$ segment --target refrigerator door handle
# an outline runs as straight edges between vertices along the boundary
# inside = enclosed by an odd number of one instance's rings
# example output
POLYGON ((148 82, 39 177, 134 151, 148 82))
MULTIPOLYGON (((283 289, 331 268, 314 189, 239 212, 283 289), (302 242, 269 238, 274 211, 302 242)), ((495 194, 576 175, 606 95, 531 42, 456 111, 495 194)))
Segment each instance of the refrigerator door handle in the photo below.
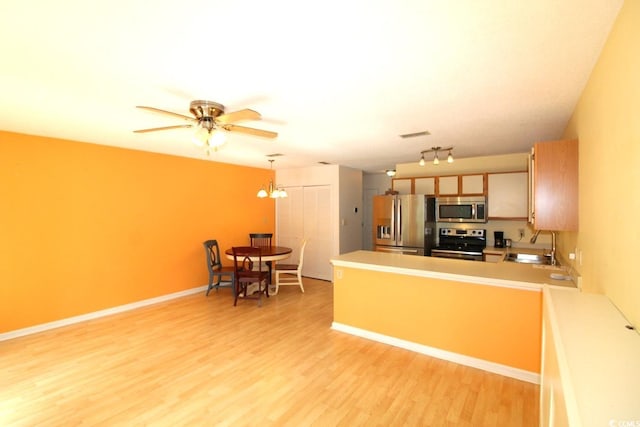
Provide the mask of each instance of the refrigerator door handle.
POLYGON ((398 200, 398 213, 397 230, 398 228, 397 235, 397 244, 401 245, 402 243, 402 204, 401 200, 398 200))
POLYGON ((377 248, 376 246, 376 251, 381 252, 395 253, 404 254, 409 254, 416 255, 420 252, 419 251, 418 249, 403 248, 397 247, 399 248, 389 248, 378 246, 377 248))
POLYGON ((390 234, 391 234, 390 238, 395 242, 396 236, 396 224, 395 226, 396 218, 396 202, 395 198, 392 202, 391 219, 390 234))

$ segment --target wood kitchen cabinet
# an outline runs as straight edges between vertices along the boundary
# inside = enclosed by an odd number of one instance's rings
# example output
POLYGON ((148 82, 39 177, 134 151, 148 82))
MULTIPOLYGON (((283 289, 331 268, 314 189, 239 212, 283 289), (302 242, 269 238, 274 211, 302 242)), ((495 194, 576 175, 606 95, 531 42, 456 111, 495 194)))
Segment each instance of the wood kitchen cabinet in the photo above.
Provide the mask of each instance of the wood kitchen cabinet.
POLYGON ((423 194, 432 196, 436 195, 436 177, 424 177, 420 178, 414 178, 414 190, 415 194, 423 194))
POLYGON ((392 189, 400 194, 423 194, 432 196, 436 195, 436 177, 420 177, 418 178, 400 178, 392 180, 392 189))
POLYGON ((392 179, 392 190, 397 191, 400 195, 409 194, 414 194, 413 186, 414 182, 413 178, 399 178, 395 179, 392 179))
POLYGON ((460 175, 405 178, 396 178, 392 179, 392 189, 400 194, 422 194, 434 196, 486 195, 486 174, 481 174, 460 175))
POLYGON ((528 171, 522 171, 520 172, 488 173, 487 180, 488 216, 490 220, 493 219, 502 220, 506 219, 511 220, 526 220, 528 217, 528 171))
POLYGON ((459 195, 459 178, 456 174, 456 176, 442 176, 438 178, 438 195, 445 196, 450 196, 448 195, 454 196, 459 195))
POLYGON ((535 143, 533 150, 530 183, 530 195, 531 209, 529 219, 535 230, 578 231, 578 140, 564 140, 535 143))
POLYGON ((486 194, 485 179, 486 174, 473 174, 471 175, 442 176, 438 178, 438 195, 443 196, 481 195, 486 194))

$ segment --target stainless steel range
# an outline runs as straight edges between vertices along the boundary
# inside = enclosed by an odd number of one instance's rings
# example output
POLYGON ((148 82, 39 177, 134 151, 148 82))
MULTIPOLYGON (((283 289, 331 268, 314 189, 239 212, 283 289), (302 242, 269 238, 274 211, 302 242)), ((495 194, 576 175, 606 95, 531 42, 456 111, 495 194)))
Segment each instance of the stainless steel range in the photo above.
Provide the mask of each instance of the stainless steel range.
POLYGON ((436 257, 452 258, 483 261, 483 251, 486 247, 486 229, 468 229, 446 228, 441 228, 439 232, 439 242, 437 247, 431 250, 431 256, 436 257))

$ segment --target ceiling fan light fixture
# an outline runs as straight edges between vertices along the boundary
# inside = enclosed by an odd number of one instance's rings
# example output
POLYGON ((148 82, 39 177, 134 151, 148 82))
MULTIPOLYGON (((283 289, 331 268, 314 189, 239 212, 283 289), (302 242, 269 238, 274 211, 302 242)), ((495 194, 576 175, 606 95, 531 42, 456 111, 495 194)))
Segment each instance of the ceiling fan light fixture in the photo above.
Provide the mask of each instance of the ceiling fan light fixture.
POLYGON ((194 133, 192 140, 194 144, 200 147, 204 146, 207 141, 209 136, 208 132, 205 128, 199 127, 198 128, 194 133))
POLYGON ((396 170, 392 169, 388 169, 387 171, 386 169, 386 174, 390 177, 392 177, 396 175, 396 170))
POLYGON ((438 165, 439 164, 439 160, 438 155, 436 150, 434 157, 433 162, 434 165, 438 165))
POLYGON ((423 155, 422 153, 421 158, 419 162, 419 166, 424 166, 425 164, 424 153, 423 155))
POLYGON ((191 101, 190 110, 191 116, 147 106, 135 106, 137 108, 174 117, 181 119, 187 123, 176 125, 134 130, 134 133, 143 133, 183 128, 190 128, 194 130, 192 141, 200 147, 205 146, 205 151, 208 155, 212 149, 216 152, 218 147, 224 144, 224 132, 236 132, 266 138, 276 138, 279 134, 270 131, 243 126, 236 125, 235 122, 247 120, 261 120, 261 115, 252 109, 246 109, 225 113, 225 107, 221 104, 215 102, 203 100, 191 101))
POLYGON ((224 133, 224 132, 214 129, 213 130, 209 132, 208 140, 209 146, 213 147, 216 149, 221 146, 226 142, 226 137, 224 133))
POLYGON ((453 158, 451 150, 449 150, 448 157, 447 156, 447 161, 448 163, 452 163, 454 162, 454 158, 453 158))

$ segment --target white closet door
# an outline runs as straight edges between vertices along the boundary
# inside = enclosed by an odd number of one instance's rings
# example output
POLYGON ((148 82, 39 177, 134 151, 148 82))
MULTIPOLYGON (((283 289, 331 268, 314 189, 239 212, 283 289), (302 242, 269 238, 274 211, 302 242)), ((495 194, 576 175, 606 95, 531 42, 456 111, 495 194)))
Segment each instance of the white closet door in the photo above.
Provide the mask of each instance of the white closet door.
POLYGON ((331 281, 332 279, 332 268, 330 263, 332 235, 333 234, 330 211, 331 203, 331 195, 330 186, 316 186, 304 187, 303 192, 304 203, 303 207, 304 229, 304 236, 308 239, 308 243, 305 249, 305 254, 302 274, 306 276, 331 281))
POLYGON ((277 200, 277 232, 276 236, 278 245, 283 246, 291 247, 293 250, 292 256, 288 259, 281 262, 295 264, 299 262, 299 253, 301 242, 304 236, 303 207, 303 187, 286 187, 288 197, 277 200))
POLYGON ((302 239, 306 238, 308 242, 305 251, 302 275, 308 277, 332 281, 332 268, 329 262, 331 254, 332 235, 330 207, 331 197, 330 185, 324 186, 287 187, 288 198, 277 199, 277 239, 278 245, 291 247, 293 251, 291 258, 287 259, 284 263, 297 263, 299 259, 299 252, 302 239))

